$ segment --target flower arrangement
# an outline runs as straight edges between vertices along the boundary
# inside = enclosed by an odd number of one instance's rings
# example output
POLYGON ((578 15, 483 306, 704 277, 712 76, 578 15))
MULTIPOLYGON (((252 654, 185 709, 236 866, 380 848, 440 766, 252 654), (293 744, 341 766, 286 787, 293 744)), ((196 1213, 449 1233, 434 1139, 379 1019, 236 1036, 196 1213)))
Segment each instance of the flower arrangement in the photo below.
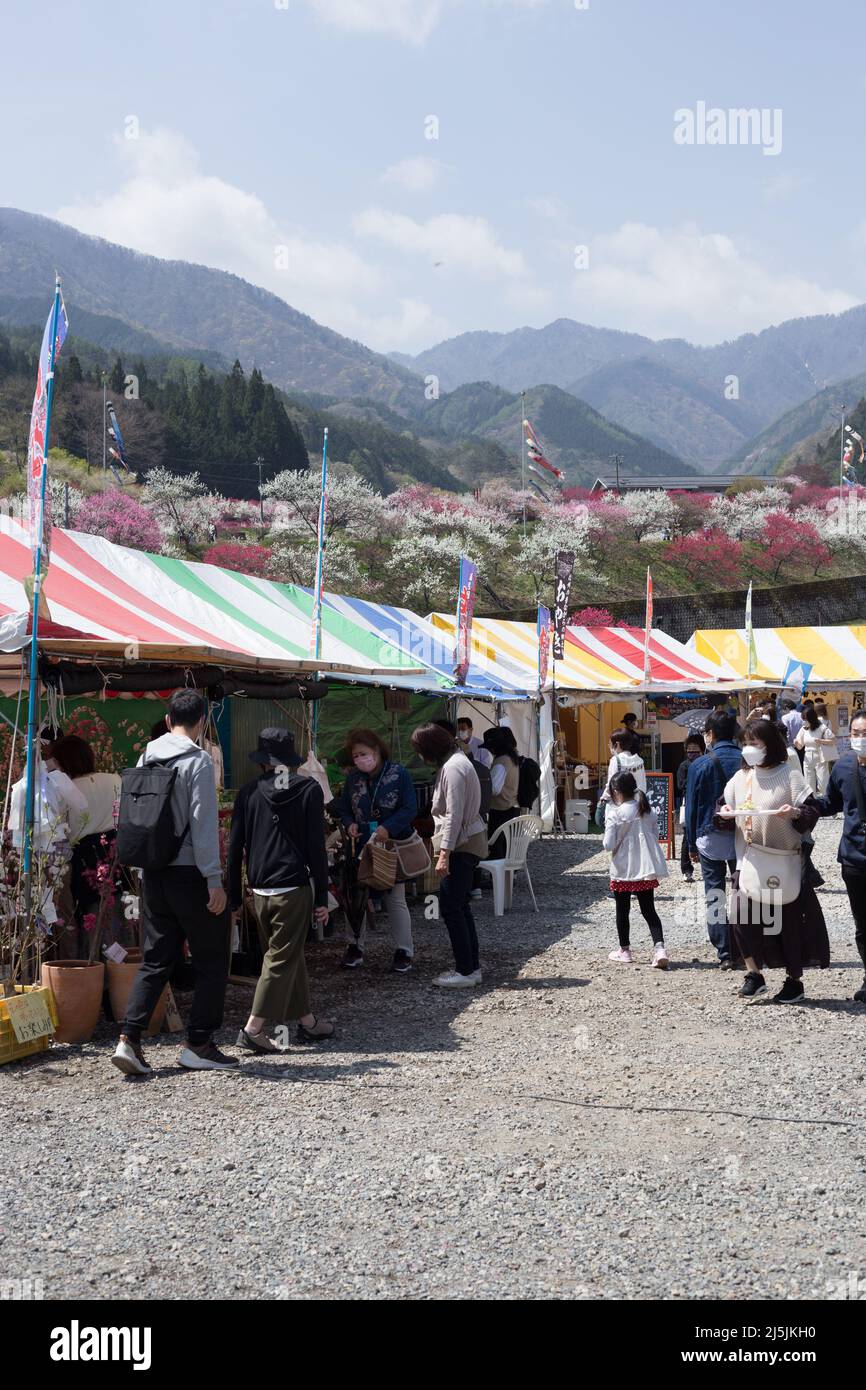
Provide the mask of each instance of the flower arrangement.
POLYGON ((98 772, 116 772, 113 738, 109 726, 90 705, 82 705, 77 708, 66 726, 66 733, 78 736, 91 745, 95 759, 98 772))

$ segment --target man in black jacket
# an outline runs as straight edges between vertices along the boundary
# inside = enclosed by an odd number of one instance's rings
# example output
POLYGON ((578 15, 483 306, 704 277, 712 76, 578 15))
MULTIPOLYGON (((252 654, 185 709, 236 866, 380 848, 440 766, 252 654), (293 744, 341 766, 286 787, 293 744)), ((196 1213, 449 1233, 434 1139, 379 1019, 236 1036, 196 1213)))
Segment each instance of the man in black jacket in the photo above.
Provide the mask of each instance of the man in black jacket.
MULTIPOLYGON (((866 972, 866 814, 866 713, 860 712, 851 721, 850 752, 843 755, 834 763, 825 795, 813 798, 823 815, 832 815, 844 811, 843 829, 837 856, 845 883, 855 924, 855 942, 866 972)), ((863 984, 854 994, 855 1001, 866 1003, 866 975, 863 984)))
POLYGON ((332 1036, 335 1028, 311 1014, 304 948, 312 915, 322 925, 328 921, 328 865, 325 844, 324 800, 322 790, 313 779, 295 775, 300 762, 291 732, 277 727, 261 730, 256 751, 249 756, 264 768, 261 778, 242 787, 234 805, 229 848, 229 894, 232 911, 237 917, 243 901, 242 874, 244 858, 264 955, 262 971, 248 1022, 238 1035, 238 1046, 255 1053, 281 1051, 263 1030, 267 1021, 281 1025, 292 1019, 298 1019, 298 1041, 316 1042, 332 1036))

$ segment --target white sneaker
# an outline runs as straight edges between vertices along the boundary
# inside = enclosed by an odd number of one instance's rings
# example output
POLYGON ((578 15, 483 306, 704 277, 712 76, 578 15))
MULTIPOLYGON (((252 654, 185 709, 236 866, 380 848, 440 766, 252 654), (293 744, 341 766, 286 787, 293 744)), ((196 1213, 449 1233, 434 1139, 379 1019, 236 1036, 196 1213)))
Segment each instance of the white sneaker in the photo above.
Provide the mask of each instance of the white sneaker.
POLYGON ((110 1061, 122 1072, 127 1075, 144 1075, 152 1073, 152 1069, 143 1056, 140 1045, 136 1046, 122 1036, 110 1061))
POLYGON ((663 970, 667 970, 670 963, 664 943, 660 943, 654 947, 652 963, 652 968, 663 970))
POLYGON ((632 951, 619 948, 609 953, 608 959, 612 962, 619 963, 633 963, 632 951))
POLYGON ((482 983, 482 977, 480 969, 466 976, 455 971, 444 972, 433 980, 433 985, 449 989, 472 988, 482 983))

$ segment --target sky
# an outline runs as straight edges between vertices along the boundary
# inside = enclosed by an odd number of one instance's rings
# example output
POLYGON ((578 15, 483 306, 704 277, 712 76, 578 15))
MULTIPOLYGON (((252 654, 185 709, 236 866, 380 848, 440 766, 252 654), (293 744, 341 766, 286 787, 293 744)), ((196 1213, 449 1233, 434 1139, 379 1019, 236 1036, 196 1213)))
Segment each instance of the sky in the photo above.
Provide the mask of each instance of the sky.
POLYGON ((137 250, 228 270, 271 291, 319 321, 380 351, 415 352, 465 331, 539 327, 559 317, 647 334, 712 344, 798 316, 840 312, 866 299, 866 199, 861 178, 866 6, 852 0, 485 0, 152 0, 134 7, 97 0, 5 0, 0 98, 0 203, 53 217, 137 250), (728 113, 755 111, 754 123, 728 113))

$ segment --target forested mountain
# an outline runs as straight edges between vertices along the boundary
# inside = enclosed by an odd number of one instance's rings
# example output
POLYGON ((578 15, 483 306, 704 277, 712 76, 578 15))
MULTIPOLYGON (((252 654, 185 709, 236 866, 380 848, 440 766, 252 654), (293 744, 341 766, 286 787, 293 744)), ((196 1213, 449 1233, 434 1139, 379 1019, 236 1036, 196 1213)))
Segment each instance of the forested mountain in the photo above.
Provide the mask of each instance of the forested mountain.
POLYGON ((588 402, 608 418, 693 462, 713 467, 742 456, 754 437, 785 413, 829 386, 866 372, 866 306, 858 306, 844 313, 797 319, 711 347, 699 347, 680 339, 655 342, 635 334, 617 333, 562 319, 540 329, 522 328, 509 333, 466 333, 411 357, 397 355, 396 360, 422 374, 436 374, 447 390, 482 379, 512 391, 547 381, 588 402))

